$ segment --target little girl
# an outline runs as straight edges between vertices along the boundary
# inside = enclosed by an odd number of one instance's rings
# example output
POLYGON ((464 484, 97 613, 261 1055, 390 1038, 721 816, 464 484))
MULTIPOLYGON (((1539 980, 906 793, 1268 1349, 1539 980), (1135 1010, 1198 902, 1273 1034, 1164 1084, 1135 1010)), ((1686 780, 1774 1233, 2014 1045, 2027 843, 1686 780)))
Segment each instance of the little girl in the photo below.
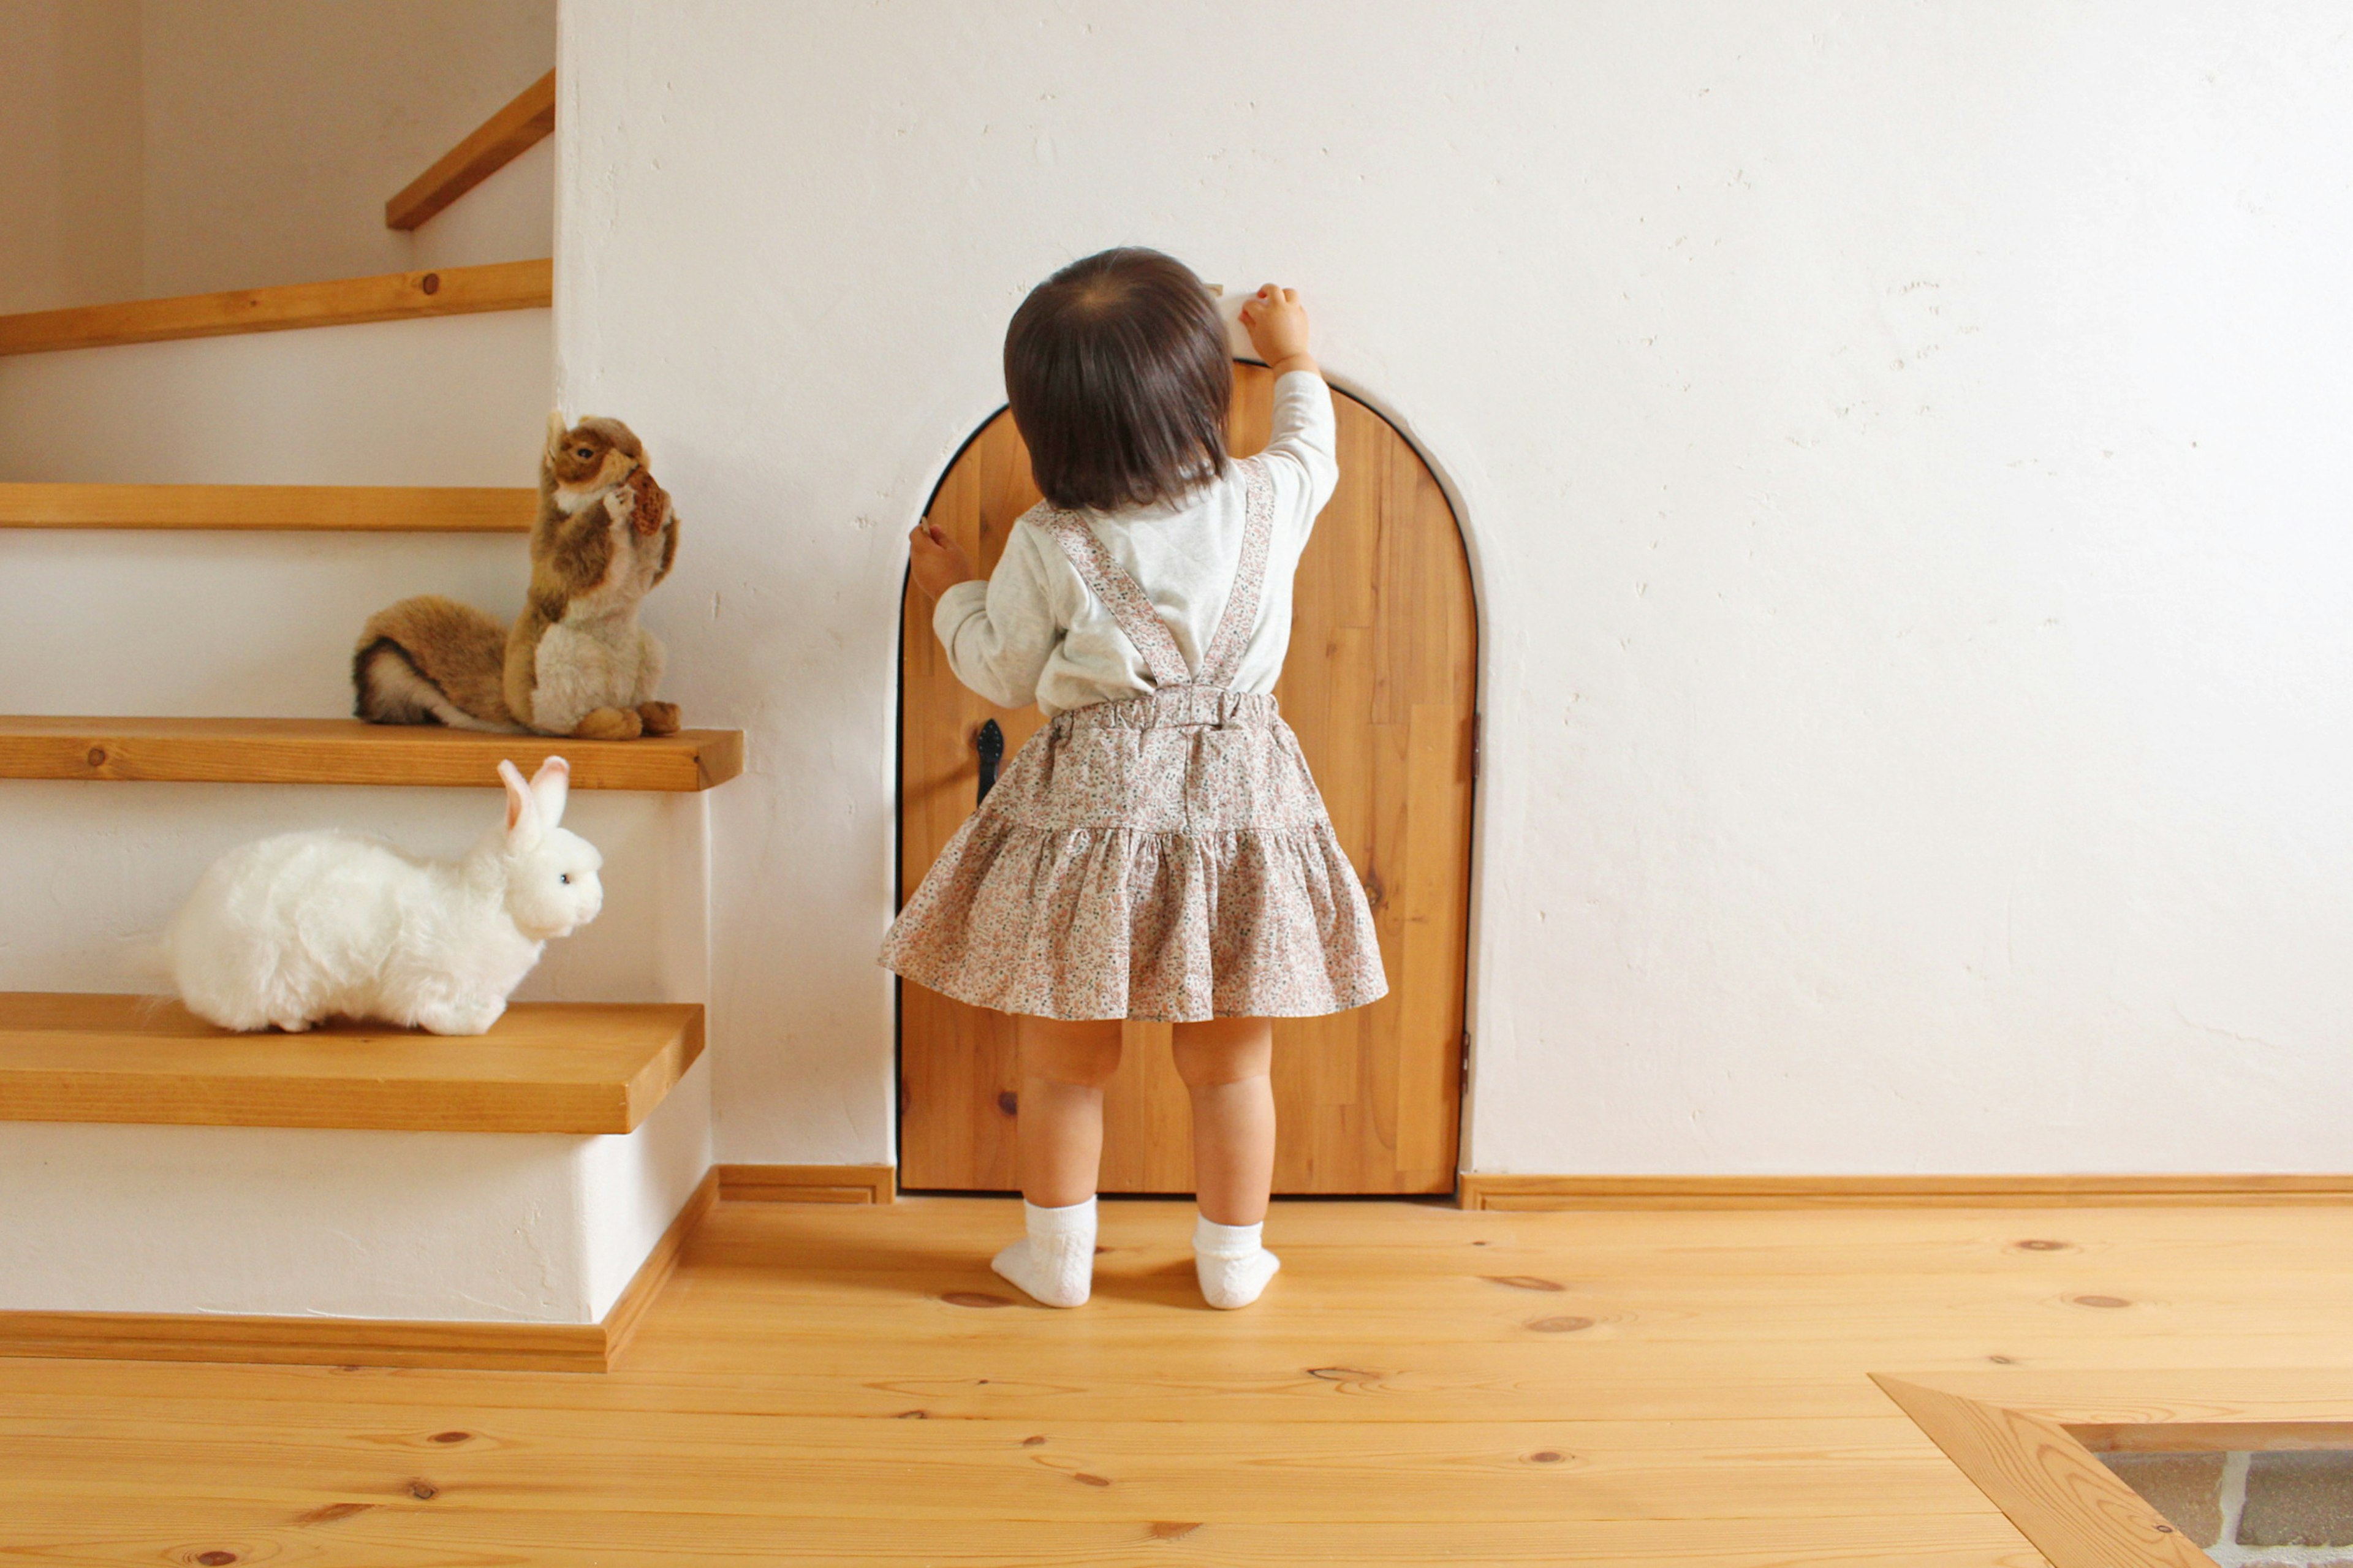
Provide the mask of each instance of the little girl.
POLYGON ((1014 525, 994 576, 977 582, 964 551, 925 521, 911 535, 913 581, 936 602, 933 624, 961 681, 1002 707, 1034 700, 1052 722, 1035 735, 944 850, 885 939, 881 963, 904 977, 961 1001, 1018 1015, 1018 1148, 1028 1233, 994 1259, 995 1271, 1044 1305, 1074 1308, 1091 1293, 1103 1086, 1119 1064, 1124 1018, 1173 1021, 1175 1064, 1191 1096, 1199 1215, 1195 1239, 1198 1281, 1210 1306, 1237 1309, 1256 1300, 1280 1264, 1261 1244, 1275 1152, 1271 1019, 1335 1013, 1377 1000, 1387 989, 1366 900, 1272 693, 1288 647, 1293 576, 1313 525, 1337 483, 1334 412, 1295 291, 1267 285, 1241 312, 1254 348, 1276 374, 1272 438, 1261 456, 1233 461, 1225 450, 1232 370, 1212 298, 1188 268, 1150 249, 1115 249, 1072 263, 1032 291, 1013 317, 1003 353, 1008 401, 1044 501, 1014 525))

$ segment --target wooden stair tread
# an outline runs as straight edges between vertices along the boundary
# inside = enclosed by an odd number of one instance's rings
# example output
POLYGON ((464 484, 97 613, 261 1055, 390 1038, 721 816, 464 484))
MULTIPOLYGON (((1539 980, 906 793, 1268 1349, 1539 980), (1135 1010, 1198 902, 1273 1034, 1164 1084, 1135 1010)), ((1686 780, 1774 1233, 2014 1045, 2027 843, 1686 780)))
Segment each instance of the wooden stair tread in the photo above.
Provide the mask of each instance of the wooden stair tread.
POLYGON ((414 487, 0 482, 0 528, 101 529, 289 530, 394 531, 528 532, 538 501, 531 487, 414 487))
POLYGON ((553 296, 553 261, 542 258, 106 304, 0 316, 0 355, 501 310, 551 307, 553 296))
POLYGON ((0 716, 0 779, 452 786, 496 787, 498 761, 510 758, 527 773, 551 754, 567 759, 574 788, 680 792, 705 790, 737 775, 743 768, 743 738, 737 730, 695 730, 626 742, 596 742, 536 735, 469 732, 433 726, 379 726, 354 720, 0 716))
POLYGON ((419 1130, 590 1134, 628 1132, 640 1124, 702 1052, 703 1009, 694 1005, 515 1004, 484 1037, 448 1037, 382 1026, 342 1023, 305 1034, 236 1034, 214 1028, 164 997, 79 993, 0 993, 0 1121, 419 1130))

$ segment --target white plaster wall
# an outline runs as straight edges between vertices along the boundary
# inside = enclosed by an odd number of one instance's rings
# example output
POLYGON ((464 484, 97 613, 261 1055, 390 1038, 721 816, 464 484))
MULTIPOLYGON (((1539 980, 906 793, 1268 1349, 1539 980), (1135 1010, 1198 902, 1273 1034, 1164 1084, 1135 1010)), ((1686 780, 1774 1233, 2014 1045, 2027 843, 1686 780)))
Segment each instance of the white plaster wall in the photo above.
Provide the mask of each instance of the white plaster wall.
POLYGON ((141 273, 142 159, 140 0, 0 0, 0 315, 138 294, 141 273))
POLYGON ((709 1166, 708 1069, 698 1063, 636 1132, 598 1137, 298 1129, 9 1122, 0 1132, 0 1310, 132 1311, 559 1323, 599 1321, 709 1166))
POLYGON ((553 150, 542 142, 413 234, 385 227, 383 204, 554 63, 554 0, 0 0, 0 145, 10 150, 0 174, 0 313, 544 256, 553 250, 553 150))
POLYGON ((999 334, 1022 291, 1062 260, 1116 241, 1157 243, 1230 285, 1279 277, 1307 290, 1327 365, 1402 420, 1466 509, 1483 598, 1486 729, 1475 971, 1478 1092, 1468 1157, 1485 1171, 1751 1172, 2342 1168, 2333 1108, 2352 1090, 2353 835, 2340 788, 2352 759, 2352 309, 2341 276, 2353 237, 2353 51, 2340 10, 2321 4, 2088 1, 1997 8, 1685 3, 1644 6, 999 3, 838 7, 566 0, 561 54, 558 384, 569 402, 623 411, 659 448, 696 530, 673 587, 673 688, 694 713, 749 729, 751 770, 713 802, 720 1148, 727 1160, 871 1161, 892 1142, 890 993, 871 952, 890 912, 894 639, 905 531, 957 443, 997 405, 999 334))
POLYGON ((551 395, 552 312, 539 309, 0 357, 0 481, 528 486, 533 484, 551 395))
POLYGON ((545 257, 553 253, 554 146, 552 137, 542 140, 413 232, 413 246, 406 266, 412 268, 427 268, 545 257))
MULTIPOLYGON (((375 833, 417 853, 455 858, 503 819, 503 796, 493 784, 478 789, 7 781, 0 791, 0 990, 163 992, 172 989, 157 955, 161 933, 206 867, 230 847, 277 833, 338 827, 375 833)), ((604 854, 605 908, 596 921, 548 945, 542 961, 515 994, 521 1000, 703 1001, 704 873, 702 805, 694 797, 626 792, 575 791, 565 821, 604 854)))
POLYGON ((707 1056, 691 1068, 657 1110, 634 1132, 584 1139, 575 1167, 576 1196, 585 1265, 583 1275, 587 1318, 602 1321, 713 1164, 710 1068, 707 1056))
POLYGON ((537 1135, 12 1122, 0 1131, 0 1194, 7 1200, 0 1235, 0 1310, 255 1313, 371 1318, 575 1322, 590 1321, 584 1227, 577 1208, 579 1139, 537 1135))
POLYGON ((553 64, 554 0, 366 0, 366 4, 321 4, 316 0, 142 0, 146 174, 143 218, 145 291, 162 296, 544 256, 553 245, 548 154, 484 184, 414 235, 384 226, 383 204, 553 64))

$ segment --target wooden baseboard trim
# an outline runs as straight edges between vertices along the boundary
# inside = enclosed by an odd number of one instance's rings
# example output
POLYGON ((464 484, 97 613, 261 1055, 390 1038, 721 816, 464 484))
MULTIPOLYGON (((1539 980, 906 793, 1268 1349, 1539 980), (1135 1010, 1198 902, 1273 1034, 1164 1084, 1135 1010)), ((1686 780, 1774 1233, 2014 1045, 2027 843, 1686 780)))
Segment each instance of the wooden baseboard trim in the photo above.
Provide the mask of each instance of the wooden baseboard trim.
POLYGON ((0 1311, 0 1356, 178 1362, 182 1361, 601 1373, 607 1366, 605 1330, 601 1324, 541 1324, 151 1313, 0 1311))
POLYGON ((675 1272, 689 1239, 719 1199, 720 1188, 718 1167, 709 1169, 602 1321, 604 1363, 600 1370, 608 1370, 632 1339, 659 1293, 675 1272))
POLYGON ((772 1201, 840 1204, 890 1204, 896 1200, 896 1168, 890 1164, 812 1165, 784 1164, 723 1164, 718 1167, 721 1195, 730 1201, 772 1201))
POLYGON ((674 1271, 691 1234, 718 1199, 720 1184, 716 1167, 706 1174, 600 1323, 556 1324, 147 1313, 0 1311, 0 1356, 585 1373, 610 1371, 674 1271))
POLYGON ((2215 1174, 1799 1176, 1746 1177, 1533 1175, 1462 1173, 1457 1192, 1464 1209, 1502 1210, 1987 1206, 1990 1207, 2341 1205, 2353 1201, 2353 1176, 2327 1174, 2219 1173, 2215 1174))

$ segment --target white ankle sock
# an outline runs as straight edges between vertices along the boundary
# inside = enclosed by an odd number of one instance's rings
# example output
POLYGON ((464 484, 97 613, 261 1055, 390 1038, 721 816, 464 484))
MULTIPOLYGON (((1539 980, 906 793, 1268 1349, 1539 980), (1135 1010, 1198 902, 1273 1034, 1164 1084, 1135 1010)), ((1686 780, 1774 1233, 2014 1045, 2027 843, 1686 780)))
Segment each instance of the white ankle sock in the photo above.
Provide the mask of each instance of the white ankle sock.
POLYGON ((1223 1226, 1203 1217, 1198 1218, 1194 1243, 1197 1258, 1197 1273, 1204 1299, 1214 1308, 1235 1309, 1255 1302, 1280 1267, 1280 1259, 1261 1245, 1262 1225, 1223 1226))
POLYGON ((1083 1304, 1089 1299, 1097 1226, 1097 1200, 1092 1196, 1080 1204, 1060 1207, 1041 1207, 1024 1201, 1026 1236, 999 1253, 992 1263, 993 1270, 1038 1301, 1050 1307, 1069 1308, 1083 1304))

